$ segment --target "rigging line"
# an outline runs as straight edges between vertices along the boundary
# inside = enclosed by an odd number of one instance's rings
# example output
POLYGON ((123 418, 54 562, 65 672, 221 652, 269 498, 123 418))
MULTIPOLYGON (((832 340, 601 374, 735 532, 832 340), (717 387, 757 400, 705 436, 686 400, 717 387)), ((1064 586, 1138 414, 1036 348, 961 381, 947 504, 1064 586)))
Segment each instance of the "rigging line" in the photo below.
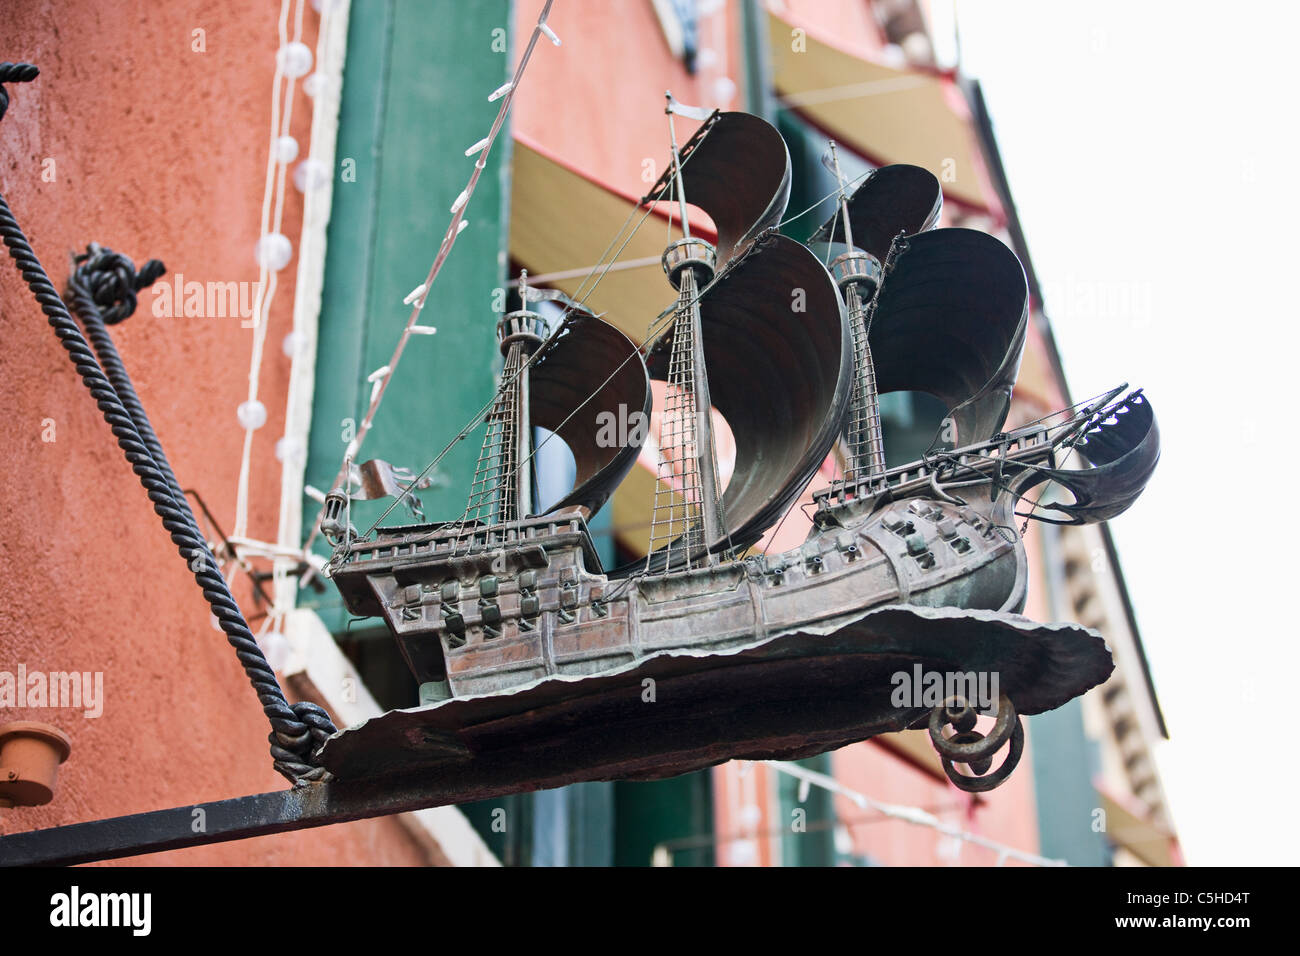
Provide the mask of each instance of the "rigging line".
MULTIPOLYGON (((498 478, 498 484, 505 484, 512 480, 521 468, 529 464, 543 447, 584 407, 599 394, 602 389, 634 358, 640 353, 640 349, 633 349, 616 368, 553 429, 549 433, 543 440, 535 446, 528 456, 518 463, 506 474, 498 478)), ((467 508, 466 515, 462 515, 462 523, 470 509, 467 508)), ((389 510, 396 505, 396 501, 389 510)))
MULTIPOLYGON (((354 458, 373 424, 373 419, 402 356, 406 345, 421 314, 431 288, 456 241, 465 210, 486 164, 486 160, 503 125, 514 97, 555 0, 546 0, 520 61, 503 97, 503 101, 476 162, 464 193, 467 198, 452 215, 451 222, 423 284, 426 291, 414 300, 412 311, 387 366, 389 370, 380 380, 372 395, 366 415, 345 451, 344 460, 332 484, 337 485, 348 477, 348 460, 354 458)), ((317 515, 307 542, 308 547, 315 538, 324 509, 323 505, 317 515)))
MULTIPOLYGON (((513 384, 516 379, 540 360, 548 350, 545 342, 510 377, 502 380, 491 398, 462 430, 417 477, 416 482, 423 478, 441 459, 456 441, 461 440, 480 423, 485 415, 489 414, 502 389, 513 384)), ((555 331, 548 337, 547 343, 552 342, 570 322, 570 317, 576 308, 585 307, 585 299, 593 293, 624 249, 644 223, 652 211, 653 206, 648 204, 646 211, 615 254, 609 265, 584 296, 582 302, 575 301, 566 307, 560 318, 561 320, 555 331)), ((642 351, 636 346, 606 380, 586 397, 562 423, 560 427, 569 421, 576 412, 588 403, 612 377, 642 351)), ((411 491, 415 483, 406 487, 361 537, 364 537, 374 531, 379 525, 411 491)), ((660 332, 668 319, 674 317, 677 312, 673 311, 662 315, 647 329, 646 342, 650 341, 660 332)), ((324 513, 322 508, 306 544, 305 549, 312 543, 319 528, 320 515, 324 513)), ((707 285, 704 290, 700 290, 691 301, 691 305, 696 303, 707 289, 707 285)), ((544 441, 533 450, 534 455, 556 432, 552 432, 544 441)), ((665 186, 652 203, 657 201, 667 187, 665 186)), ((531 461, 532 454, 524 462, 531 461)))
MULTIPOLYGON (((462 430, 417 477, 415 482, 407 486, 395 500, 371 526, 362 537, 368 535, 376 529, 379 525, 411 491, 417 482, 426 476, 429 471, 442 459, 455 442, 461 440, 481 423, 484 417, 490 413, 498 398, 502 389, 513 384, 518 377, 526 370, 532 367, 547 352, 547 347, 544 343, 539 349, 530 356, 527 362, 523 363, 517 371, 500 382, 492 397, 462 430)), ((571 302, 560 316, 560 321, 555 331, 548 338, 548 342, 553 341, 558 334, 570 323, 570 317, 575 310, 580 307, 585 307, 585 299, 591 295, 616 262, 618 257, 626 246, 636 234, 649 216, 653 209, 652 204, 634 227, 632 231, 615 252, 613 257, 592 286, 584 295, 582 301, 571 302)), ((306 544, 305 548, 310 546, 314 539, 319 526, 320 514, 324 514, 322 508, 306 544)), ((641 351, 635 347, 610 377, 612 377, 636 355, 641 351)), ((637 207, 634 207, 628 218, 610 243, 610 247, 634 216, 637 207)), ((606 383, 598 387, 577 407, 580 408, 593 398, 606 383)), ((667 188, 667 184, 651 202, 657 202, 667 188)), ((647 335, 647 341, 657 329, 653 324, 647 335)), ((575 409, 565 421, 566 423, 578 409, 575 409)), ((392 373, 391 364, 389 375, 385 377, 385 383, 392 373)), ((593 275, 598 268, 599 264, 592 271, 593 275)), ((468 512, 468 507, 466 514, 462 516, 462 523, 468 512)), ((550 435, 542 444, 549 440, 550 435)), ((456 522, 447 522, 451 524, 456 522)))
MULTIPOLYGON (((533 275, 528 278, 531 285, 543 285, 570 279, 588 277, 604 265, 603 259, 594 265, 533 275)), ((609 271, 624 271, 652 266, 661 264, 662 256, 649 256, 612 264, 609 271)), ((519 284, 518 278, 507 282, 507 288, 516 289, 519 284)))
POLYGON ((800 212, 781 221, 775 228, 781 228, 801 218, 820 206, 839 192, 841 188, 851 187, 873 174, 876 170, 872 169, 845 183, 843 187, 838 186, 834 189, 800 212))
MULTIPOLYGON (((842 204, 837 202, 835 206, 835 210, 830 235, 834 237, 839 217, 842 204)), ((829 269, 829 262, 834 243, 827 241, 825 256, 823 264, 825 268, 829 269)))
MULTIPOLYGON (((1115 389, 1110 389, 1051 412, 1037 419, 1023 423, 1017 430, 1026 428, 1046 421, 1058 415, 1073 414, 1078 410, 1102 399, 1116 391, 1115 389)), ((1115 404, 1122 404, 1121 402, 1115 404)))
MULTIPOLYGON (((360 537, 365 538, 375 530, 412 490, 442 459, 455 444, 467 437, 478 426, 494 407, 503 389, 511 385, 525 369, 530 367, 546 349, 545 343, 516 371, 507 378, 503 379, 491 397, 443 448, 438 454, 395 499, 360 537)), ((303 549, 310 546, 319 527, 319 517, 312 535, 303 549)), ((625 359, 623 365, 639 352, 638 348, 625 359)), ((455 520, 443 523, 447 525, 456 523, 455 520)), ((596 394, 598 388, 583 404, 596 394)), ((560 333, 558 328, 551 338, 560 333)))
MULTIPOLYGON (((1019 426, 1016 430, 1021 430, 1045 422, 1058 415, 1067 415, 1076 416, 1087 407, 1109 395, 1116 393, 1116 389, 1111 389, 1082 400, 1078 401, 1019 426)), ((949 420, 955 412, 973 400, 973 396, 963 402, 949 409, 945 417, 937 426, 934 437, 922 457, 924 459, 935 451, 945 426, 945 422, 949 420)), ((1089 411, 1084 420, 1090 419, 1102 412, 1104 408, 1097 408, 1089 411)), ((1122 400, 1115 405, 1124 404, 1122 400)), ((1066 421, 1059 424, 1064 426, 1066 421)))
MULTIPOLYGON (((596 263, 576 289, 572 298, 576 301, 585 300, 595 288, 582 293, 582 288, 600 268, 606 257, 632 221, 642 203, 633 203, 628 215, 602 251, 596 263)), ((628 238, 614 255, 606 271, 612 268, 622 250, 643 224, 646 218, 670 187, 666 182, 656 195, 646 203, 647 209, 646 213, 633 229, 628 238)), ((671 228, 671 205, 670 207, 670 230, 671 228)))
MULTIPOLYGON (((585 307, 586 302, 613 267, 618 258, 629 243, 643 225, 647 218, 652 214, 655 203, 659 202, 668 186, 666 184, 652 201, 648 202, 645 212, 615 252, 609 263, 597 278, 591 288, 579 296, 575 294, 573 303, 568 306, 562 315, 562 319, 567 320, 568 315, 575 309, 579 307, 585 307)), ((629 217, 629 221, 635 213, 637 207, 634 207, 629 217)))
MULTIPOLYGON (((367 537, 391 513, 416 484, 426 476, 458 441, 462 440, 481 423, 484 417, 490 413, 503 389, 512 385, 525 369, 531 368, 548 350, 545 342, 520 368, 499 384, 493 395, 461 430, 416 477, 388 507, 361 537, 367 537)), ((599 393, 600 389, 632 359, 640 353, 640 348, 635 348, 603 383, 588 395, 560 426, 567 422, 582 407, 599 393)), ((663 323, 663 316, 649 327, 647 334, 647 341, 657 333, 663 323)), ((566 323, 562 323, 548 338, 547 343, 553 341, 566 323)), ((535 448, 533 454, 549 440, 550 436, 535 448)), ((318 518, 315 530, 320 527, 318 518)), ((304 548, 312 543, 310 538, 304 548)), ((456 523, 451 521, 444 524, 456 523)))

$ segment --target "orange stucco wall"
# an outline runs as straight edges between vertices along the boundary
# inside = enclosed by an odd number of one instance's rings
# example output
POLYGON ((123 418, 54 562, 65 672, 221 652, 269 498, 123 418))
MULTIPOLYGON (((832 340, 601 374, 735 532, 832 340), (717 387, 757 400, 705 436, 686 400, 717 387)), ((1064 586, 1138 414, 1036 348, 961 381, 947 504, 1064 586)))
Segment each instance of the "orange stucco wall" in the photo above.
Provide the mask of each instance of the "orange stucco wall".
MULTIPOLYGON (((72 738, 73 750, 52 805, 0 812, 0 832, 12 832, 284 788, 268 757, 266 721, 225 637, 211 627, 205 603, 66 357, 7 258, 0 274, 1 365, 11 417, 0 441, 4 533, 0 535, 0 670, 103 671, 105 704, 97 720, 64 709, 0 709, 0 724, 20 718, 53 723, 72 738), (42 441, 45 419, 54 420, 55 441, 42 441)), ((66 278, 68 253, 95 239, 140 261, 155 255, 189 281, 257 281, 253 249, 259 230, 279 5, 250 1, 93 4, 53 0, 6 0, 0 59, 34 61, 43 71, 36 83, 9 87, 14 102, 0 128, 0 186, 57 286, 66 278), (206 52, 192 51, 193 31, 203 29, 206 52), (41 178, 52 159, 55 181, 41 178)), ((236 318, 157 318, 146 290, 137 314, 115 330, 116 339, 183 487, 196 487, 229 531, 243 436, 234 411, 246 394, 252 333, 236 318)), ((426 861, 394 819, 386 819, 138 858, 143 862, 187 864, 417 864, 426 861)), ((260 386, 270 419, 254 442, 249 532, 275 539, 281 468, 272 451, 281 431, 289 369, 280 347, 291 317, 296 257, 281 275, 260 386)), ((305 156, 311 106, 299 87, 294 130, 305 156)), ((285 233, 297 244, 302 197, 288 186, 285 233)), ((304 42, 314 48, 317 17, 307 5, 304 42)), ((255 613, 245 578, 234 589, 247 614, 255 613)))

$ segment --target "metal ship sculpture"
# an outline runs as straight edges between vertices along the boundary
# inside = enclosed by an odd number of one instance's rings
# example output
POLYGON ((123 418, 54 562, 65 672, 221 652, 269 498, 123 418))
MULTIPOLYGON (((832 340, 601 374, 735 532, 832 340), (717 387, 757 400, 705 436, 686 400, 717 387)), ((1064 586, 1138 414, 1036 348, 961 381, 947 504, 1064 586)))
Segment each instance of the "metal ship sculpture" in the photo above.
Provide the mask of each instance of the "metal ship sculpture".
POLYGON ((790 155, 778 131, 754 115, 715 112, 682 148, 646 199, 680 203, 682 236, 665 251, 662 264, 676 297, 642 348, 575 302, 553 332, 529 305, 538 298, 521 282, 522 306, 497 324, 504 366, 466 511, 456 520, 355 531, 350 522, 351 486, 332 490, 321 527, 336 548, 327 569, 352 614, 383 617, 421 688, 421 706, 385 714, 328 738, 318 757, 341 780, 416 773, 538 778, 547 786, 586 780, 666 777, 738 758, 802 758, 886 732, 927 726, 950 780, 967 791, 989 790, 1011 773, 1024 745, 1019 716, 1053 709, 1105 680, 1114 666, 1100 634, 1077 625, 1036 623, 1022 617, 1029 568, 1016 518, 1026 515, 1060 523, 1101 522, 1123 511, 1139 495, 1159 457, 1156 423, 1140 391, 1116 391, 1041 422, 1003 432, 1026 335, 1028 296, 1024 271, 1012 251, 984 232, 937 226, 942 192, 933 174, 906 164, 879 168, 850 194, 842 176, 837 213, 809 239, 846 250, 827 265, 809 247, 777 232, 790 194, 790 155), (644 434, 613 444, 599 422, 652 408, 651 378, 666 382, 648 557, 607 571, 598 557, 587 524, 636 464, 644 434), (892 468, 884 457, 878 395, 899 390, 927 391, 948 405, 953 447, 892 468), (997 675, 999 693, 993 728, 978 732, 973 700, 897 706, 892 675, 929 672, 997 675), (815 494, 811 530, 802 546, 778 555, 752 549, 801 498, 820 466, 838 447, 844 476, 815 494), (538 502, 532 474, 535 426, 558 435, 573 453, 577 479, 563 499, 538 502), (711 407, 728 422, 737 450, 730 481, 720 481, 711 407), (687 201, 712 216, 717 242, 691 235, 687 201), (1069 493, 1029 504, 1024 495, 1047 481, 1069 493))

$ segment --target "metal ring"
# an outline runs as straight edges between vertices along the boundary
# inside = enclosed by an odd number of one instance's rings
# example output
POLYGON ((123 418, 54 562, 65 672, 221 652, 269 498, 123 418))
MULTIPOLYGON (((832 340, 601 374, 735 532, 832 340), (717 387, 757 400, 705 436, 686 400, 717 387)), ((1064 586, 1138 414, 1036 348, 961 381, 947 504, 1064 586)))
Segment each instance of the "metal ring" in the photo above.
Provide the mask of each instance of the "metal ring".
POLYGON ((993 729, 987 737, 975 743, 955 743, 942 735, 942 729, 945 723, 946 704, 936 707, 930 712, 929 731, 932 743, 941 756, 963 763, 992 756, 1007 742, 1018 723, 1016 711, 1007 695, 1001 693, 999 697, 997 721, 993 729))
POLYGON ((943 768, 950 781, 961 790, 971 793, 987 792, 999 786, 1017 766, 1023 752, 1024 736, 1020 721, 1017 716, 1014 725, 1014 730, 1010 738, 1010 747, 1007 756, 1001 766, 991 773, 981 776, 970 776, 957 772, 952 761, 945 757, 941 756, 943 768))
MULTIPOLYGON (((957 732, 964 733, 975 729, 977 718, 976 713, 965 698, 959 696, 955 696, 944 701, 943 706, 944 712, 943 719, 954 727, 957 732)), ((982 739, 984 735, 982 733, 978 736, 982 739)))

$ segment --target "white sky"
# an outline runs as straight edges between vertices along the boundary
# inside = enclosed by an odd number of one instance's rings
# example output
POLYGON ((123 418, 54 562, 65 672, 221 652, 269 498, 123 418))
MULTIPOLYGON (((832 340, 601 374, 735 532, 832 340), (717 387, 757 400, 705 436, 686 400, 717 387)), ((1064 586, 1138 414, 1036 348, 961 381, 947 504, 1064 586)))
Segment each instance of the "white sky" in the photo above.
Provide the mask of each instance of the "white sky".
POLYGON ((1111 525, 1172 739, 1158 749, 1159 767, 1190 865, 1296 863, 1300 845, 1289 809, 1300 778, 1288 746, 1300 724, 1289 682, 1300 676, 1295 601, 1300 589, 1300 526, 1290 476, 1300 442, 1290 414, 1296 387, 1300 206, 1292 176, 1299 156, 1294 55, 1300 7, 1289 3, 1051 2, 1032 0, 957 0, 964 70, 981 80, 1074 397, 1083 398, 1124 380, 1147 389, 1162 430, 1162 460, 1142 499, 1111 525))

